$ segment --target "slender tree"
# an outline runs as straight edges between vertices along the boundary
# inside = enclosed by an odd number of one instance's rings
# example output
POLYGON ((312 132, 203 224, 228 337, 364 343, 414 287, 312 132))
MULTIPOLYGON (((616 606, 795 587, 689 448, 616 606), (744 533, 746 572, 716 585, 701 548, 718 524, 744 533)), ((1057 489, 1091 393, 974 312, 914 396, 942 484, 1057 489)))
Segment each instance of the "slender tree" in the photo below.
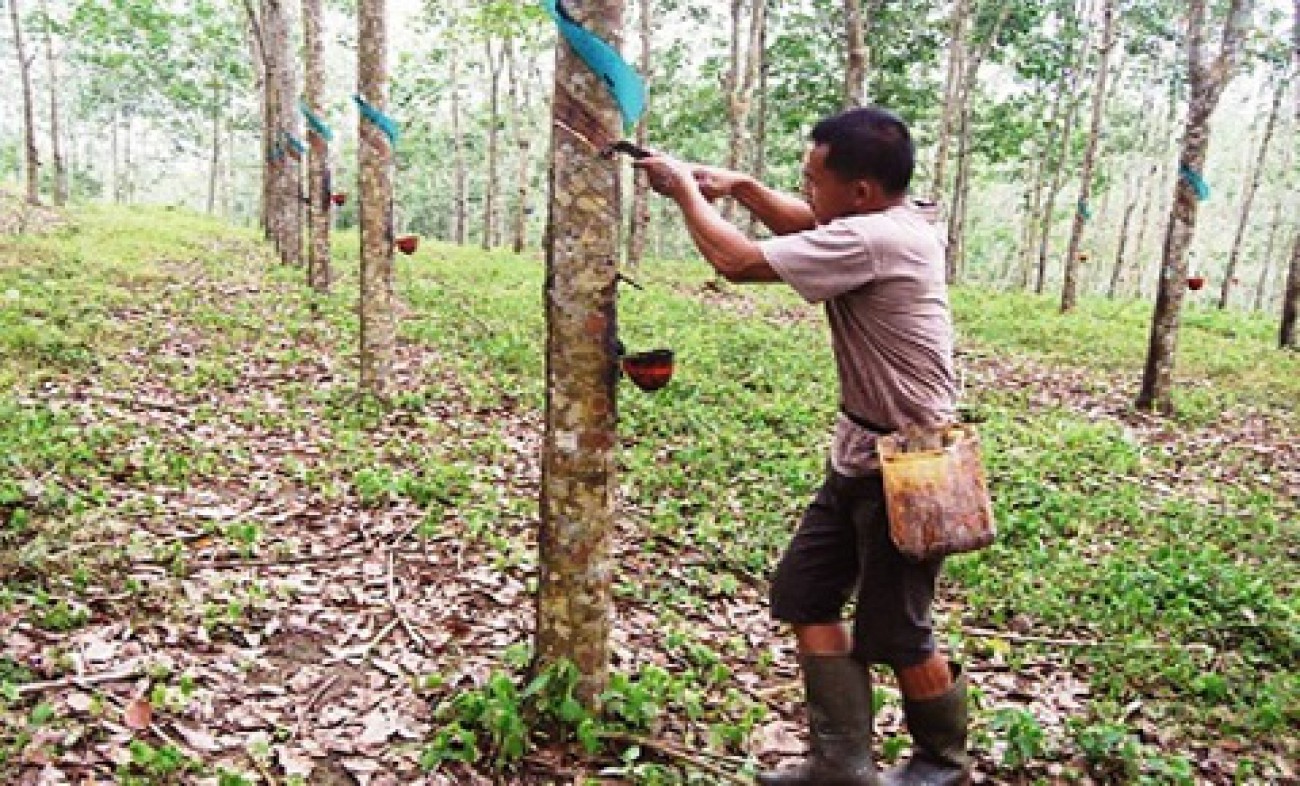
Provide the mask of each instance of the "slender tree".
MULTIPOLYGON (((619 214, 618 162, 599 158, 566 128, 573 128, 592 139, 614 137, 620 122, 602 80, 587 69, 564 42, 557 44, 550 179, 545 307, 547 321, 545 430, 542 453, 541 519, 536 648, 538 666, 563 659, 575 663, 581 675, 578 698, 591 706, 607 681, 611 598, 610 544, 616 486, 615 311, 618 226, 609 216, 619 214)), ((623 0, 567 0, 565 6, 575 20, 616 47, 622 26, 623 0)))
POLYGON ((958 101, 965 57, 965 32, 970 14, 971 0, 954 0, 949 23, 949 40, 948 61, 940 123, 938 130, 931 191, 932 198, 937 201, 944 201, 943 195, 947 186, 946 171, 952 132, 953 116, 958 101))
POLYGON ((360 185, 360 240, 361 250, 359 307, 360 319, 360 383, 363 391, 382 398, 387 397, 391 387, 392 365, 396 341, 396 326, 393 257, 393 141, 379 124, 388 107, 386 0, 360 0, 358 7, 358 95, 377 114, 371 115, 364 111, 359 115, 358 146, 360 185))
POLYGON ((863 106, 866 101, 867 51, 865 40, 865 26, 863 16, 862 0, 844 0, 844 14, 846 30, 846 62, 844 76, 844 107, 849 108, 863 106))
POLYGON ((25 50, 20 9, 18 0, 9 0, 9 9, 13 27, 15 52, 19 68, 23 100, 24 151, 26 168, 26 202, 33 205, 40 205, 39 186, 39 160, 37 151, 33 104, 33 95, 30 70, 31 62, 25 50))
POLYGON ((1100 47, 1100 61, 1093 91, 1091 121, 1080 176, 1079 203, 1075 211, 1070 239, 1064 263, 1062 295, 1060 308, 1063 313, 1072 311, 1076 305, 1081 247, 1092 193, 1093 170, 1096 164, 1098 149, 1102 135, 1107 93, 1107 79, 1109 72, 1111 55, 1116 43, 1116 18, 1115 0, 1103 0, 1102 9, 1103 25, 1100 47))
POLYGON ((1254 295, 1253 306, 1253 311, 1263 311, 1266 302, 1273 269, 1273 256, 1277 246, 1277 240, 1283 226, 1285 199, 1280 199, 1275 203, 1271 224, 1262 259, 1260 273, 1254 295))
POLYGON ((460 245, 466 244, 468 227, 468 169, 466 160, 461 100, 461 87, 460 80, 461 62, 460 41, 456 34, 458 28, 454 10, 456 6, 452 4, 452 32, 450 36, 450 98, 451 130, 453 149, 453 189, 454 213, 453 236, 454 242, 460 245))
POLYGON ((1182 303, 1186 288, 1188 253, 1195 231, 1198 201, 1196 182, 1204 168, 1210 140, 1210 120, 1235 66, 1253 12, 1254 0, 1230 0, 1218 54, 1208 63, 1205 53, 1206 0, 1188 0, 1189 108, 1185 126, 1179 163, 1181 176, 1176 187, 1165 240, 1161 274, 1142 383, 1135 405, 1142 409, 1172 413, 1172 387, 1182 303))
MULTIPOLYGON (((329 139, 317 130, 309 128, 309 172, 307 194, 309 235, 307 279, 311 287, 320 292, 327 292, 331 285, 330 230, 331 226, 332 196, 329 139)), ((322 33, 322 0, 303 0, 304 62, 304 102, 307 109, 323 122, 324 115, 323 98, 325 86, 324 57, 324 43, 322 33)))
POLYGON ((63 88, 59 81, 54 42, 53 27, 54 23, 50 13, 48 0, 41 0, 42 15, 44 19, 43 29, 49 78, 50 122, 50 143, 54 177, 53 188, 55 205, 62 206, 66 204, 68 199, 68 177, 62 152, 59 95, 63 88))
MULTIPOLYGON (((632 203, 627 245, 627 264, 631 267, 638 267, 644 259, 650 218, 650 207, 648 183, 644 174, 637 174, 633 179, 632 203)), ((649 80, 652 49, 652 0, 639 0, 638 30, 640 47, 639 69, 644 78, 649 80)), ((638 122, 635 133, 637 145, 648 145, 648 121, 644 115, 638 122)))
POLYGON ((1231 292, 1236 280, 1238 263, 1245 233, 1251 218, 1251 212, 1255 197, 1262 179, 1269 150, 1286 90, 1287 80, 1280 77, 1262 135, 1254 165, 1249 174, 1241 202, 1240 214, 1222 282, 1218 306, 1222 310, 1227 309, 1231 292))
POLYGON ((483 234, 480 242, 483 249, 491 249, 498 244, 496 229, 498 219, 497 202, 500 187, 498 173, 499 166, 500 108, 500 84, 504 61, 505 41, 494 50, 493 32, 485 31, 484 47, 489 73, 489 120, 487 146, 487 173, 483 211, 483 234))
MULTIPOLYGON (((1279 347, 1294 349, 1300 348, 1297 323, 1300 322, 1300 226, 1297 226, 1292 244, 1291 257, 1283 298, 1282 314, 1279 332, 1279 347)), ((1293 65, 1294 73, 1300 74, 1300 0, 1294 0, 1293 53, 1293 65)), ((1300 128, 1300 90, 1296 91, 1295 120, 1300 128)), ((1293 135, 1292 143, 1297 149, 1297 157, 1300 157, 1300 135, 1293 135)))

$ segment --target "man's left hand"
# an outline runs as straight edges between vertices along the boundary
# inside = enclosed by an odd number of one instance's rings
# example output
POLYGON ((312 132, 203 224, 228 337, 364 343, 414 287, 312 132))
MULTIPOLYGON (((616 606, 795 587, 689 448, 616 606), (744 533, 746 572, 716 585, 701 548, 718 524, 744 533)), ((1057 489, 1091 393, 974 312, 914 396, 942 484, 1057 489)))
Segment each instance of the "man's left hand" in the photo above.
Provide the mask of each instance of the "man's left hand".
POLYGON ((698 186, 695 180, 692 165, 667 155, 657 154, 634 162, 633 166, 646 172, 651 188, 660 194, 678 201, 693 191, 698 191, 698 186))

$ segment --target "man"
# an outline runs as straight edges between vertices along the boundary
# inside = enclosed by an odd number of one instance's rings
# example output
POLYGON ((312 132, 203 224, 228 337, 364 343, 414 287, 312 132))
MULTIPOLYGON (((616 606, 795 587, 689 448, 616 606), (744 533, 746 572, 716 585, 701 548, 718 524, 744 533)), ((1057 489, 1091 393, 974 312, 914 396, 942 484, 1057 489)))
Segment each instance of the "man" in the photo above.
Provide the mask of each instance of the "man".
POLYGON ((810 720, 810 754, 797 767, 758 775, 765 785, 968 784, 966 679, 937 651, 932 633, 930 610, 941 560, 917 563, 903 558, 890 539, 876 445, 877 437, 909 425, 935 425, 955 420, 952 330, 945 283, 944 248, 932 223, 906 196, 914 166, 914 148, 907 126, 891 112, 875 107, 856 109, 822 120, 813 130, 804 165, 804 200, 777 192, 740 173, 654 155, 638 162, 655 190, 677 202, 693 240, 707 261, 730 282, 785 282, 809 302, 825 304, 838 372, 840 399, 826 481, 807 510, 774 575, 771 591, 772 616, 793 626, 810 720), (879 775, 872 757, 871 663, 891 666, 903 694, 906 721, 915 744, 908 763, 879 775), (762 242, 750 239, 716 212, 711 202, 722 195, 738 200, 777 236, 762 242), (856 588, 856 608, 851 634, 842 621, 842 611, 856 588))

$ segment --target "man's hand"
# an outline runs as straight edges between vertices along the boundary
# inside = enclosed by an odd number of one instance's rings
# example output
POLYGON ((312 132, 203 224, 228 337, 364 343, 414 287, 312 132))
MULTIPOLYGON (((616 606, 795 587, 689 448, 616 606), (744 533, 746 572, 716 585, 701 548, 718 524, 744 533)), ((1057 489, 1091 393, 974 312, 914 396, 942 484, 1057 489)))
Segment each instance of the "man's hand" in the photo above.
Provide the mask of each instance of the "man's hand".
POLYGON ((748 176, 738 172, 719 167, 704 165, 692 165, 692 174, 706 200, 713 201, 720 197, 734 196, 733 190, 737 184, 745 181, 748 176))
POLYGON ((670 156, 657 153, 648 157, 633 162, 633 166, 646 172, 650 187, 658 193, 679 202, 693 191, 700 190, 694 176, 694 166, 670 156))

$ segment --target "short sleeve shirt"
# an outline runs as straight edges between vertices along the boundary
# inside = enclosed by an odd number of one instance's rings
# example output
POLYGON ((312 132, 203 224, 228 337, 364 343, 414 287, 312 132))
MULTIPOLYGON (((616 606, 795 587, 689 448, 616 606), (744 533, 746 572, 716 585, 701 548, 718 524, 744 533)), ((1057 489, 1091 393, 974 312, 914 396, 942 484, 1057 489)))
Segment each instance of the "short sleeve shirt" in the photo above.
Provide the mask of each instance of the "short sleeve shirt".
POLYGON ((838 417, 830 460, 838 473, 858 476, 878 470, 875 441, 879 431, 954 421, 956 388, 953 366, 953 331, 945 279, 944 245, 926 213, 909 203, 875 213, 845 217, 807 231, 761 241, 764 257, 779 276, 808 302, 825 304, 837 369, 841 410, 854 415, 858 423, 842 414, 838 417))

